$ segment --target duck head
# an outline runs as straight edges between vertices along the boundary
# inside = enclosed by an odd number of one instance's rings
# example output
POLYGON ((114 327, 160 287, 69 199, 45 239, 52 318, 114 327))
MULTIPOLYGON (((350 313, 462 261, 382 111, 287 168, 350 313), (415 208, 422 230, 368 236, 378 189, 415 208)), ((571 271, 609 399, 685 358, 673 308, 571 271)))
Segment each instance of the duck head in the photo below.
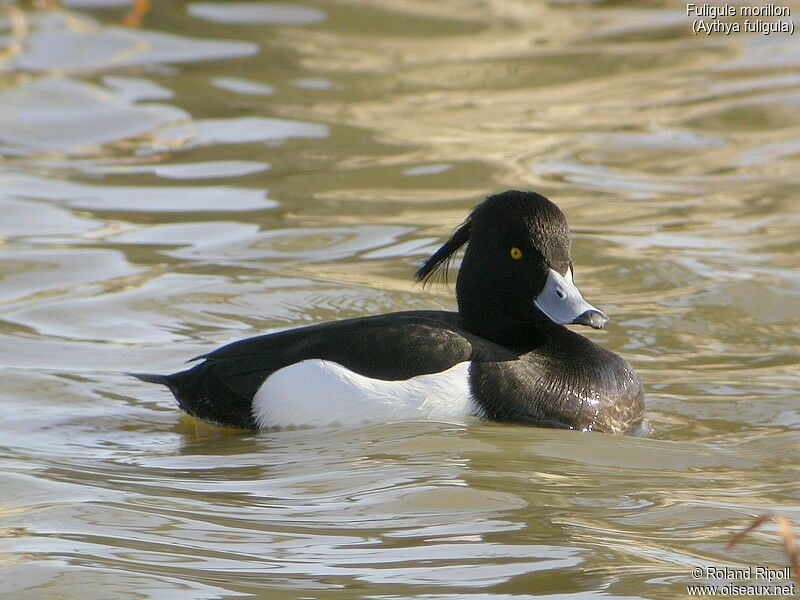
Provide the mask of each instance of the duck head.
POLYGON ((513 337, 515 331, 520 334, 546 322, 585 325, 599 329, 609 321, 605 314, 584 300, 573 279, 573 267, 570 255, 571 242, 565 216, 557 206, 542 195, 532 192, 508 191, 490 197, 476 207, 454 234, 415 274, 419 280, 426 281, 438 271, 446 271, 453 256, 460 247, 467 245, 457 278, 456 291, 460 317, 465 329, 489 339, 513 337))

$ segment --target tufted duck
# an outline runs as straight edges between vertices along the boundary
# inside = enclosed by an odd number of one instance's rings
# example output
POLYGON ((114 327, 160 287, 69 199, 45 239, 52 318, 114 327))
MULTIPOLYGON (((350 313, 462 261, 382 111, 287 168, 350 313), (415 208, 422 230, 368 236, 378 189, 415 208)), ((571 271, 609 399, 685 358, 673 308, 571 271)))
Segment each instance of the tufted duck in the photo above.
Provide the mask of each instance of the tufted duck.
POLYGON ((642 384, 626 361, 564 326, 570 323, 602 328, 609 318, 583 299, 573 280, 569 232, 564 214, 554 203, 534 192, 510 191, 490 197, 475 208, 450 239, 423 264, 415 276, 423 282, 446 271, 455 252, 467 244, 455 286, 459 311, 410 311, 330 322, 240 340, 193 359, 203 361, 190 369, 170 375, 135 374, 139 379, 168 386, 184 411, 203 421, 252 429, 424 419, 461 421, 468 415, 492 420, 536 426, 635 434, 643 427, 644 398, 642 384))

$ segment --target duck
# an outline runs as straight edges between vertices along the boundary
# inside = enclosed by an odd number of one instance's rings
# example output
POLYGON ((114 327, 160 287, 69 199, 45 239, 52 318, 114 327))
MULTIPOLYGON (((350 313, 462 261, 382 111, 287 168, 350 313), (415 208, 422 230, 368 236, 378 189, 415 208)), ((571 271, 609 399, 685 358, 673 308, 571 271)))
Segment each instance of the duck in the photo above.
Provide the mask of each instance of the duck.
POLYGON ((646 428, 643 385, 626 360, 567 327, 574 324, 602 330, 610 318, 585 300, 576 286, 567 218, 557 205, 537 192, 512 190, 490 196, 477 205, 452 235, 416 272, 416 279, 424 284, 447 273, 458 251, 465 246, 455 285, 457 311, 414 310, 339 320, 270 333, 236 341, 190 360, 198 363, 191 368, 171 374, 130 373, 142 381, 167 386, 181 409, 200 421, 223 426, 260 430, 422 420, 461 423, 473 418, 528 426, 638 435, 646 428))

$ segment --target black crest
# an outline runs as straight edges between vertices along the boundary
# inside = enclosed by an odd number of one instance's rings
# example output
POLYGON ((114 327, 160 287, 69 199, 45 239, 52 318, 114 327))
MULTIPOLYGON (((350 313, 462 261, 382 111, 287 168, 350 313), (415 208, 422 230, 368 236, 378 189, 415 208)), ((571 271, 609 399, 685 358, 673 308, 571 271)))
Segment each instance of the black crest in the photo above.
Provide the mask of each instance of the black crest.
POLYGON ((470 236, 472 225, 472 214, 459 227, 448 241, 442 246, 419 268, 415 274, 416 280, 422 282, 423 286, 440 275, 446 284, 448 280, 448 273, 450 265, 454 255, 460 248, 466 244, 470 236))

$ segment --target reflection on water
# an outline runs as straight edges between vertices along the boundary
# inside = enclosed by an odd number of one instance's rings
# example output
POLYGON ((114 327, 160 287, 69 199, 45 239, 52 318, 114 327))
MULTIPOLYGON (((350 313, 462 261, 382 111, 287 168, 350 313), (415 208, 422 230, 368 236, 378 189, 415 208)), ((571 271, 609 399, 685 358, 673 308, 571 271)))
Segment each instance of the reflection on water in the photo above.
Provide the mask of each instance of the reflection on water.
POLYGON ((167 91, 155 86, 134 91, 130 86, 120 86, 118 94, 93 84, 56 76, 37 78, 0 93, 0 110, 6 116, 0 138, 6 152, 26 153, 63 151, 73 154, 91 152, 96 146, 146 134, 163 124, 188 118, 188 114, 175 107, 155 105, 137 105, 135 101, 153 99, 167 91), (55 97, 59 102, 58 114, 52 112, 55 97))
POLYGON ((222 4, 203 2, 193 2, 187 6, 187 11, 190 16, 220 23, 249 25, 256 24, 287 25, 297 26, 302 25, 313 25, 324 21, 326 16, 324 11, 300 5, 254 2, 234 2, 222 4))
POLYGON ((86 13, 50 11, 12 14, 12 37, 8 48, 14 51, 2 67, 4 71, 21 73, 78 72, 90 74, 121 67, 137 67, 234 58, 250 56, 259 52, 256 44, 233 40, 203 39, 150 30, 132 30, 109 23, 100 23, 86 13))
POLYGON ((0 593, 2 598, 213 598, 238 596, 344 598, 681 597, 694 566, 786 563, 773 531, 760 531, 729 552, 723 544, 755 516, 770 511, 798 520, 800 279, 798 274, 799 38, 783 35, 692 36, 684 5, 386 0, 379 3, 155 2, 138 29, 120 26, 129 2, 70 2, 6 5, 0 23, 0 372, 2 435, 0 452, 0 593), (653 436, 628 439, 473 422, 465 426, 423 423, 252 434, 210 428, 180 416, 171 398, 121 373, 180 369, 185 359, 237 338, 306 323, 407 309, 453 307, 452 289, 412 286, 411 274, 484 194, 508 188, 534 188, 560 202, 574 228, 576 276, 587 297, 613 315, 612 328, 587 334, 631 361, 646 385, 653 436))

